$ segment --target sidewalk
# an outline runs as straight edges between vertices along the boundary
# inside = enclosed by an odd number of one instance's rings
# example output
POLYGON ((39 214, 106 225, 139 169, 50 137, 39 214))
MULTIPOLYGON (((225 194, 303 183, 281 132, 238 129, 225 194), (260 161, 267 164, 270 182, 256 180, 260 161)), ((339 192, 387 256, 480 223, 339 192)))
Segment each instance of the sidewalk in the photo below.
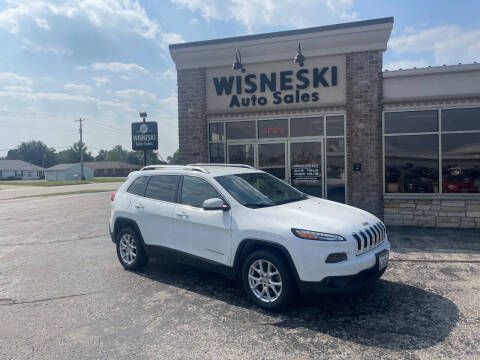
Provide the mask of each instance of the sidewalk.
POLYGON ((122 184, 121 182, 112 182, 110 183, 96 183, 76 185, 54 186, 50 187, 30 186, 22 186, 0 185, 0 201, 19 197, 28 196, 47 194, 58 193, 63 193, 75 191, 90 190, 102 190, 109 191, 118 189, 122 184))
POLYGON ((388 226, 387 231, 388 237, 392 244, 391 253, 391 260, 396 261, 452 262, 480 262, 480 230, 476 229, 465 229, 433 228, 398 226, 388 226))

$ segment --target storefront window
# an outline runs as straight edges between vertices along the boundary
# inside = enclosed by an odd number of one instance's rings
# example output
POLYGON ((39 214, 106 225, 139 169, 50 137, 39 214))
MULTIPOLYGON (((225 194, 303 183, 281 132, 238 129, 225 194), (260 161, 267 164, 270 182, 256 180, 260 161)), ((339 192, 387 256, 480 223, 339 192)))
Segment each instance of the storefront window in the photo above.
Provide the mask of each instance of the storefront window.
POLYGON ((326 135, 329 136, 344 136, 344 118, 343 114, 338 116, 327 116, 326 119, 326 135))
POLYGON ((442 131, 455 131, 476 130, 480 130, 480 108, 467 108, 463 109, 448 109, 442 110, 442 131))
POLYGON ((438 110, 428 110, 426 111, 417 111, 395 112, 391 112, 385 113, 384 120, 385 134, 406 133, 434 132, 438 131, 438 110))
POLYGON ((241 145, 228 145, 228 162, 232 164, 244 164, 254 166, 254 144, 243 144, 241 145))
POLYGON ((288 119, 277 119, 275 120, 262 120, 258 121, 258 134, 259 138, 267 138, 284 137, 288 137, 288 119))
POLYGON ((224 148, 224 143, 211 143, 210 146, 210 163, 225 163, 224 148))
POLYGON ((317 136, 322 136, 324 133, 323 128, 324 124, 323 123, 324 119, 323 115, 318 117, 293 118, 292 117, 290 124, 291 137, 317 136))
POLYGON ((255 121, 240 121, 236 122, 230 122, 226 123, 227 129, 227 139, 252 139, 256 138, 255 121))
POLYGON ((387 193, 438 193, 438 135, 409 135, 407 136, 395 136, 385 137, 385 184, 387 193))
POLYGON ((443 192, 448 193, 480 193, 480 133, 457 133, 453 134, 446 134, 442 135, 442 158, 443 192))
MULTIPOLYGON (((327 174, 327 199, 335 201, 345 203, 345 157, 344 138, 334 138, 332 139, 327 139, 327 144, 326 148, 327 154, 327 166, 326 170, 327 174)), ((328 127, 327 132, 328 134, 328 127)))
POLYGON ((222 122, 218 123, 210 123, 209 126, 209 140, 212 141, 222 141, 225 139, 224 136, 224 124, 225 123, 222 122))

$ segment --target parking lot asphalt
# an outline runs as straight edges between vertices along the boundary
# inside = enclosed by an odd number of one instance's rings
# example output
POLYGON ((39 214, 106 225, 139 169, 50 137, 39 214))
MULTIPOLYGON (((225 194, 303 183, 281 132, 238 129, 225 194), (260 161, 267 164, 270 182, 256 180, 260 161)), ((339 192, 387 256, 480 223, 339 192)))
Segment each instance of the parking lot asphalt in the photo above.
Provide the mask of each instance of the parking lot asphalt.
POLYGON ((308 359, 312 358, 337 359, 480 359, 480 234, 478 230, 398 228, 389 229, 393 247, 389 268, 375 286, 350 294, 338 296, 324 296, 298 301, 290 310, 279 314, 265 312, 249 303, 240 285, 219 275, 165 260, 152 260, 142 272, 125 272, 118 261, 107 228, 110 205, 109 193, 98 193, 0 201, 0 359, 141 359, 145 358, 194 359, 308 359))

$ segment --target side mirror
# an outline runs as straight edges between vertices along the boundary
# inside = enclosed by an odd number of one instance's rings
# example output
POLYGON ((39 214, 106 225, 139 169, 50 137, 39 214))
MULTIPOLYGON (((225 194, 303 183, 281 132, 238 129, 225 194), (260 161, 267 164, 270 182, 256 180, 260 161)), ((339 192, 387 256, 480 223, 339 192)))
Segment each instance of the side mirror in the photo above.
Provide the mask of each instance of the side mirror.
POLYGON ((212 199, 208 199, 203 202, 202 207, 205 210, 224 210, 224 211, 228 209, 228 206, 222 199, 218 198, 210 198, 212 199))

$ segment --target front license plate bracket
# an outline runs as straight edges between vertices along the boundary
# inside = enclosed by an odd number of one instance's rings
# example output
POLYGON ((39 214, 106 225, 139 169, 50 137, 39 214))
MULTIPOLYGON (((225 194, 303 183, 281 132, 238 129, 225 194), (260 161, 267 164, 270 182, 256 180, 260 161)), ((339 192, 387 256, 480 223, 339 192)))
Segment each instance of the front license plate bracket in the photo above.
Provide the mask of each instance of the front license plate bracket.
POLYGON ((380 271, 384 269, 388 266, 389 258, 389 251, 386 249, 384 249, 376 254, 376 267, 378 271, 380 271))

